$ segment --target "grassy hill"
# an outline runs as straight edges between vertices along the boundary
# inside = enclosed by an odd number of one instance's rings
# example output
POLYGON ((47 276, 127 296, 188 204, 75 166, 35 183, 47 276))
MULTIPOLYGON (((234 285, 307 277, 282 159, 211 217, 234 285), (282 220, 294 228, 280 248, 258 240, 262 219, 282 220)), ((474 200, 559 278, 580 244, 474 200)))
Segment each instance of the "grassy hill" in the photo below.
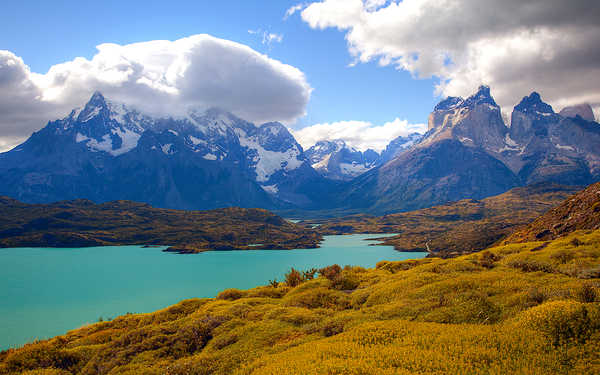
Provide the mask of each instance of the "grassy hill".
POLYGON ((149 205, 130 201, 117 201, 99 204, 86 200, 63 201, 51 204, 27 204, 5 197, 0 197, 0 247, 68 247, 134 245, 171 245, 170 251, 185 252, 196 252, 208 250, 249 249, 288 249, 317 247, 322 237, 312 230, 293 224, 270 212, 260 209, 227 208, 204 211, 188 211, 153 208, 149 205))
POLYGON ((446 257, 469 253, 487 248, 509 234, 518 227, 529 223, 541 214, 558 205, 580 189, 575 187, 543 184, 517 188, 502 194, 480 200, 468 199, 420 210, 382 216, 355 215, 334 219, 316 221, 321 225, 316 230, 325 235, 351 233, 397 233, 401 235, 385 239, 384 244, 393 246, 400 251, 429 251, 435 255, 446 257))
POLYGON ((247 290, 225 290, 214 299, 187 300, 164 310, 149 314, 129 315, 83 327, 68 334, 0 353, 0 374, 55 375, 80 374, 356 374, 591 374, 600 372, 600 311, 598 279, 600 275, 600 230, 576 232, 542 246, 542 242, 501 245, 484 252, 448 259, 432 258, 399 262, 380 262, 375 269, 327 267, 311 280, 311 273, 290 272, 287 284, 273 285, 247 290))

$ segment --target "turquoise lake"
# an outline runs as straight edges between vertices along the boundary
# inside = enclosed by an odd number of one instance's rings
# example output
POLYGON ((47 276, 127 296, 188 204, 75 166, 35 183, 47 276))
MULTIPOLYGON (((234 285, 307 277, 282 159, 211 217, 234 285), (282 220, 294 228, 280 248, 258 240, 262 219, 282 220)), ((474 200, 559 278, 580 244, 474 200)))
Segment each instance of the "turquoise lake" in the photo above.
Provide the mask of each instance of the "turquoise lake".
POLYGON ((221 290, 229 288, 246 289, 265 284, 272 279, 282 280, 285 273, 292 267, 302 270, 335 264, 374 267, 378 261, 423 258, 427 253, 401 253, 388 246, 368 246, 377 242, 364 240, 385 235, 362 235, 327 236, 319 249, 230 251, 214 251, 191 255, 164 253, 161 248, 143 248, 139 246, 102 247, 73 249, 33 248, 0 249, 0 350, 21 345, 36 339, 42 339, 59 335, 88 323, 96 322, 101 317, 107 319, 130 312, 135 313, 151 312, 190 298, 213 297, 221 290))

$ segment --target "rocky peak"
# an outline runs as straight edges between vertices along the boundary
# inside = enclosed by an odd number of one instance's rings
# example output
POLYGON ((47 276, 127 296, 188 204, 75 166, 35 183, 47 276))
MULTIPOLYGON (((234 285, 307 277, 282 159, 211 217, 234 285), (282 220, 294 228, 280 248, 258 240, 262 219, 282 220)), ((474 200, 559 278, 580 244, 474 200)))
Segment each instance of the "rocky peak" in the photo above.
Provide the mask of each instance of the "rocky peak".
POLYGON ((460 97, 454 97, 450 96, 443 100, 434 107, 434 111, 451 110, 456 108, 460 106, 464 103, 464 99, 460 97))
POLYGON ((103 95, 99 91, 95 91, 92 96, 78 116, 76 121, 84 122, 88 121, 96 116, 101 115, 106 118, 110 117, 109 116, 109 109, 106 101, 103 95))
POLYGON ((550 125, 558 120, 558 117, 553 110, 551 106, 543 101, 537 92, 532 92, 529 96, 525 96, 518 105, 514 107, 511 118, 510 138, 517 142, 518 144, 525 145, 529 144, 531 140, 536 139, 539 141, 547 138, 549 134, 548 131, 550 125))
POLYGON ((464 101, 464 105, 470 107, 477 105, 483 104, 487 104, 495 107, 499 107, 498 106, 495 101, 491 95, 489 86, 481 85, 476 93, 471 96, 464 101))
POLYGON ((572 106, 568 106, 562 109, 559 114, 564 117, 575 118, 578 116, 585 120, 590 121, 596 121, 593 111, 591 107, 587 102, 582 104, 572 106))
POLYGON ((481 85, 478 91, 465 100, 458 97, 450 97, 439 103, 429 117, 429 130, 423 140, 419 143, 419 147, 426 147, 443 139, 455 139, 468 146, 482 147, 490 151, 496 152, 505 146, 505 136, 508 130, 503 120, 499 107, 491 95, 489 86, 481 85))
POLYGON ((515 106, 514 110, 519 111, 525 113, 537 115, 540 114, 554 114, 552 107, 548 104, 542 101, 541 97, 538 92, 533 92, 528 96, 524 97, 519 104, 515 106))

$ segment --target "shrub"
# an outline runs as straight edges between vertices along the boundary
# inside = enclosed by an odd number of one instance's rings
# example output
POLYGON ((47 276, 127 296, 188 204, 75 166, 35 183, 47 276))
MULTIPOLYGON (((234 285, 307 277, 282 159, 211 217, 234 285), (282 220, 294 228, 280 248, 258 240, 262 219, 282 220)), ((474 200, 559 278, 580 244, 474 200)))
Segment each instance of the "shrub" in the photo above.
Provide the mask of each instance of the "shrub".
POLYGON ((575 290, 575 296, 580 302, 587 303, 591 303, 596 301, 597 297, 597 293, 594 287, 591 283, 586 282, 579 288, 575 290))
POLYGON ((556 261, 560 263, 561 264, 565 264, 574 259, 574 255, 573 252, 565 250, 560 250, 550 256, 551 259, 556 261))
POLYGON ((572 246, 577 247, 583 245, 583 241, 582 243, 578 238, 573 238, 570 243, 572 246))
POLYGON ((514 268, 519 269, 524 272, 542 272, 553 273, 554 270, 551 265, 535 260, 529 259, 516 259, 509 262, 507 266, 514 268))
POLYGON ((376 266, 377 269, 386 270, 392 273, 394 273, 411 269, 421 264, 429 263, 422 260, 408 260, 406 261, 401 261, 397 262, 385 261, 378 262, 376 266))
POLYGON ((356 289, 360 285, 360 281, 358 277, 349 272, 345 271, 336 276, 332 281, 332 288, 339 290, 347 290, 347 291, 356 289))
POLYGON ((328 337, 336 335, 342 333, 344 330, 344 324, 342 321, 336 320, 330 320, 325 323, 321 329, 322 334, 326 337, 328 337))
POLYGON ((350 308, 350 297, 346 294, 341 292, 328 289, 321 287, 310 289, 303 292, 286 297, 287 299, 286 304, 290 306, 295 306, 309 308, 327 308, 337 310, 342 310, 350 308))
POLYGON ((318 271, 320 275, 332 281, 339 275, 342 271, 341 267, 337 264, 335 264, 330 266, 319 269, 318 271))
POLYGON ((527 295, 528 299, 528 301, 536 305, 538 305, 542 303, 547 299, 547 295, 544 292, 537 288, 534 288, 530 289, 527 295))
POLYGON ((290 272, 288 272, 285 276, 286 284, 291 287, 295 287, 297 286, 304 281, 304 280, 301 274, 297 269, 291 268, 290 272))
POLYGON ((478 263, 482 267, 490 269, 494 267, 494 263, 500 260, 502 258, 501 257, 489 251, 483 251, 480 255, 478 263))
POLYGON ((245 292, 238 289, 231 288, 233 289, 227 289, 219 293, 216 298, 218 299, 225 300, 229 300, 231 301, 239 299, 245 296, 245 292))
POLYGON ((271 280, 269 280, 269 285, 274 288, 277 288, 279 286, 279 282, 275 279, 271 280))
POLYGON ((570 301, 552 301, 532 308, 526 311, 521 321, 526 327, 539 331, 547 337, 555 347, 572 341, 583 342, 588 338, 594 328, 585 305, 578 302, 570 301))
POLYGON ((593 279, 600 278, 600 266, 594 266, 594 267, 583 269, 578 271, 577 276, 578 278, 583 279, 593 279))
POLYGON ((214 343, 214 347, 219 350, 224 348, 237 342, 238 340, 238 336, 234 334, 226 334, 228 335, 224 335, 216 337, 213 341, 214 343))
POLYGON ((306 280, 310 280, 314 279, 315 274, 319 271, 318 270, 314 268, 312 268, 306 271, 303 271, 303 279, 306 280))

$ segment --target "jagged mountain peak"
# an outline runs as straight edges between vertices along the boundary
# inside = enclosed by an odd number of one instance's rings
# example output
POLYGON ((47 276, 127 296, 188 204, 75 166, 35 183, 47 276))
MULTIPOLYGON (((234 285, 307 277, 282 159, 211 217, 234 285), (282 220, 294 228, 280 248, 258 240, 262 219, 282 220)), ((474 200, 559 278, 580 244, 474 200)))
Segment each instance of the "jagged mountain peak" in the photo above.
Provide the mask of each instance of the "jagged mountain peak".
POLYGON ((369 170, 378 165, 380 157, 379 153, 371 149, 362 152, 353 147, 347 145, 345 141, 341 139, 336 139, 332 140, 321 140, 307 150, 305 153, 313 168, 323 176, 335 180, 349 180, 369 170))
POLYGON ((541 98, 540 94, 534 91, 528 96, 523 97, 521 101, 514 109, 521 112, 527 113, 550 114, 554 114, 554 111, 550 105, 544 102, 541 98))
POLYGON ((446 110, 450 110, 454 109, 458 107, 464 103, 464 99, 460 97, 456 97, 450 96, 443 100, 434 107, 434 111, 446 110))
POLYGON ((487 104, 496 107, 498 107, 497 103, 496 103, 491 94, 490 87, 486 85, 481 85, 476 93, 471 96, 464 101, 464 105, 471 107, 477 105, 483 104, 487 104))
POLYGON ((99 115, 103 116, 108 117, 109 113, 108 105, 105 98, 99 91, 95 91, 88 102, 85 105, 82 110, 78 113, 77 120, 83 122, 88 121, 93 118, 99 115))

